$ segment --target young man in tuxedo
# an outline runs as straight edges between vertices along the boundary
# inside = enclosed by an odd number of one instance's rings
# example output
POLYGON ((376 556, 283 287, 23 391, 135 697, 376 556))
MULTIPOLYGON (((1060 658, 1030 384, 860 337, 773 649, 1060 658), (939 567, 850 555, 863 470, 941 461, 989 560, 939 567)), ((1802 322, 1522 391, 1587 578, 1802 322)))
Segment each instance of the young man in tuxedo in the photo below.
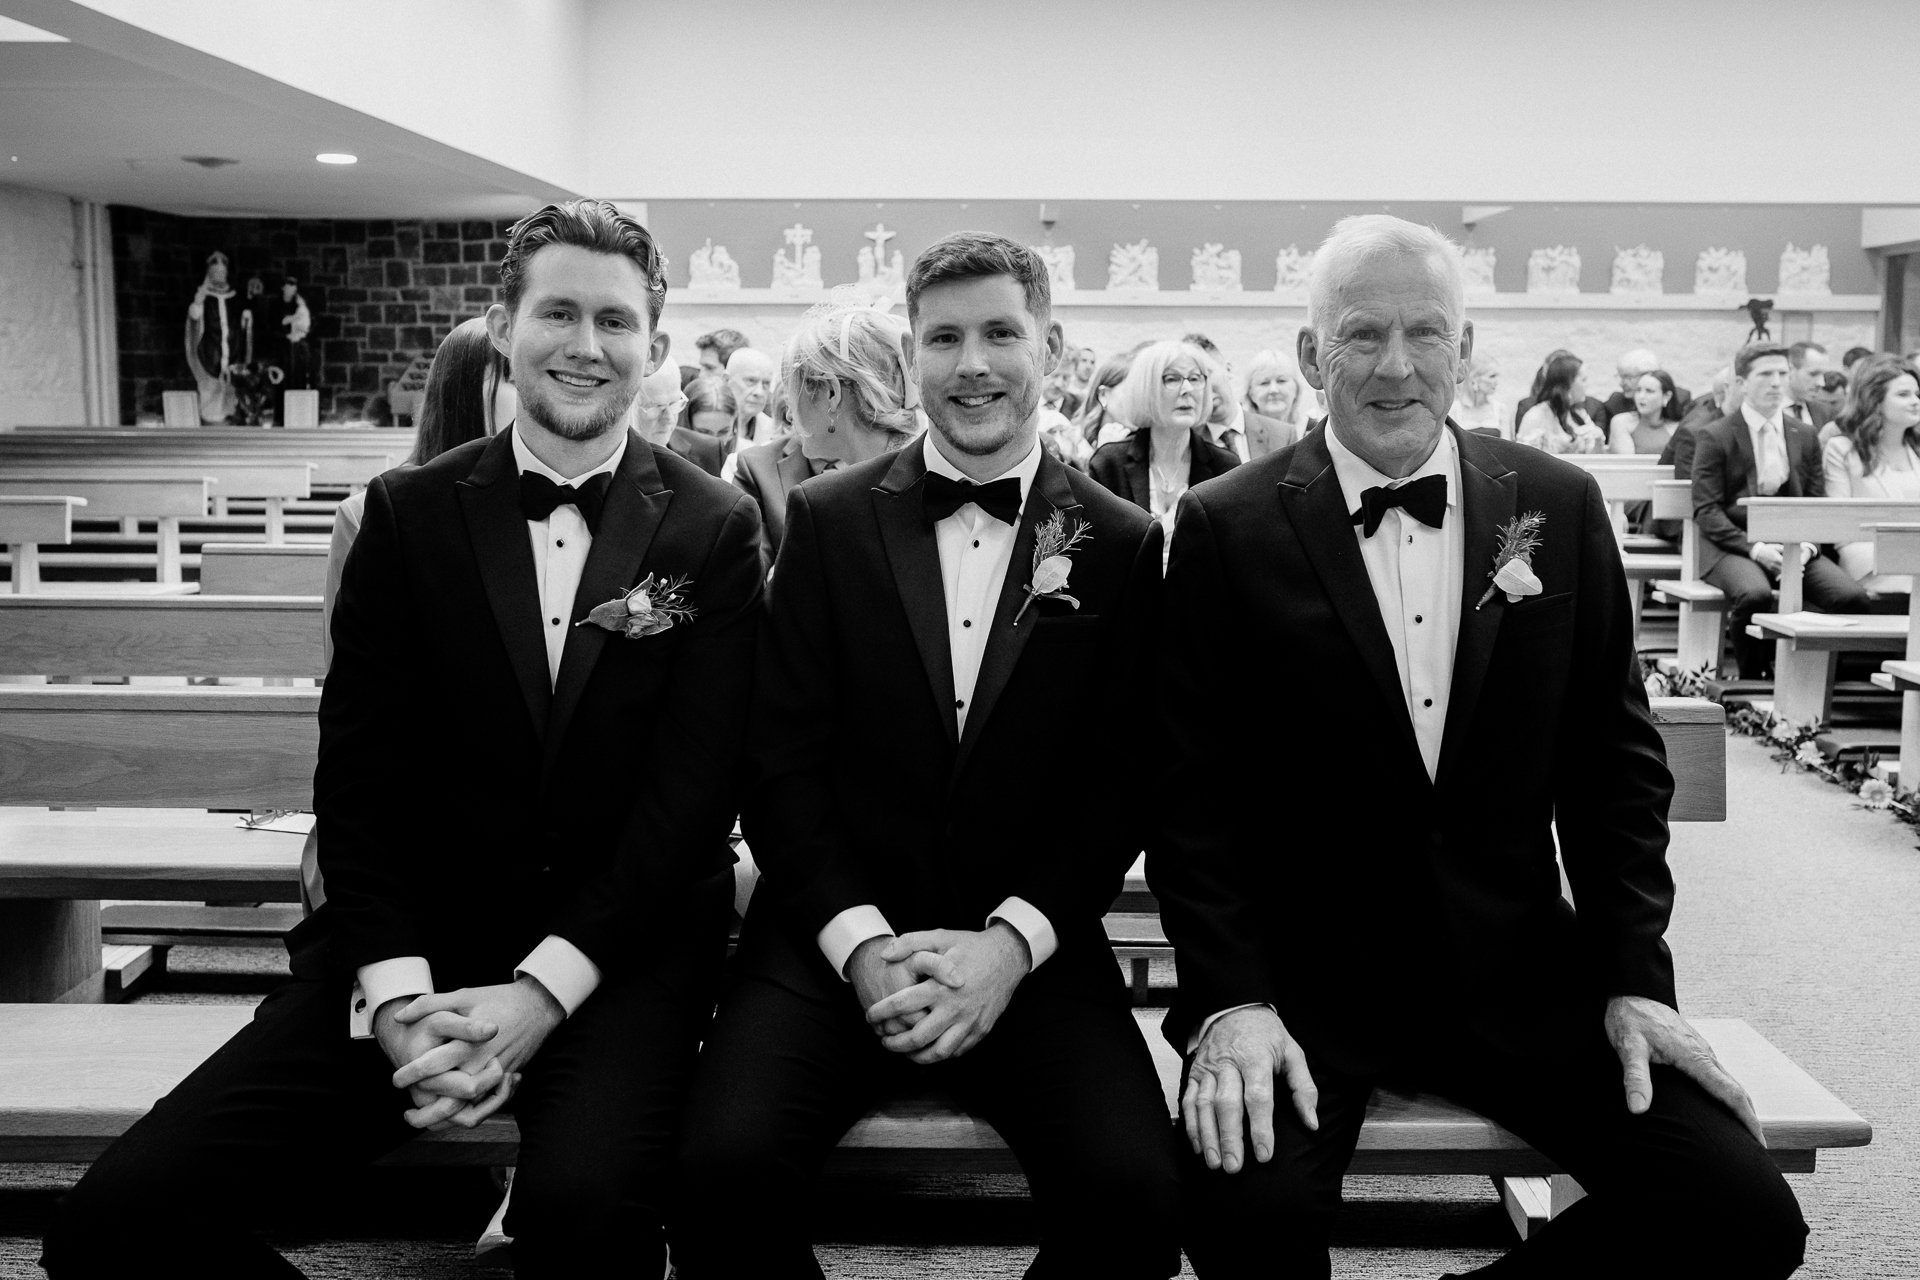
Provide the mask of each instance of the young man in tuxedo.
POLYGON ((1045 1228, 1034 1276, 1166 1277, 1176 1270, 1177 1157, 1164 1097, 1101 924, 1145 833, 1131 745, 1143 742, 1143 635, 1158 588, 1161 540, 1150 517, 1048 456, 1036 437, 1043 381, 1062 351, 1043 265, 1029 249, 999 237, 965 232, 926 249, 909 272, 910 367, 933 429, 898 452, 811 479, 791 492, 756 682, 751 751, 759 779, 743 817, 762 875, 689 1107, 680 1153, 685 1206, 673 1250, 684 1279, 819 1277, 808 1230, 812 1183, 835 1142, 874 1102, 899 1089, 945 1088, 986 1118, 1012 1146, 1030 1180, 1045 1228), (1040 538, 1079 533, 1067 581, 1035 577, 1040 538))
POLYGON ((508 1229, 520 1275, 659 1274, 664 1267, 663 1199, 673 1132, 725 949, 732 883, 727 843, 746 716, 761 590, 757 511, 750 499, 619 427, 645 375, 665 357, 663 274, 649 232, 605 203, 579 200, 541 210, 514 228, 489 329, 511 364, 521 403, 515 429, 374 480, 333 613, 334 656, 322 700, 315 805, 327 903, 290 938, 296 978, 269 997, 251 1023, 111 1147, 63 1204, 45 1251, 54 1278, 140 1274, 158 1249, 210 1277, 299 1274, 251 1233, 257 1221, 433 1127, 475 1124, 510 1102, 523 1135, 508 1229), (650 581, 649 608, 589 614, 650 581))
POLYGON ((1671 781, 1640 676, 1623 573, 1598 487, 1587 474, 1540 451, 1458 430, 1446 416, 1473 343, 1458 260, 1439 233, 1383 214, 1343 220, 1316 255, 1299 357, 1309 383, 1328 392, 1329 424, 1287 449, 1188 491, 1178 515, 1168 581, 1161 686, 1170 760, 1161 793, 1208 802, 1168 804, 1146 864, 1179 965, 1180 989, 1164 1029, 1189 1062, 1180 1104, 1190 1145, 1185 1246, 1199 1276, 1328 1276, 1328 1229, 1375 1084, 1441 1093, 1502 1123, 1578 1179, 1589 1195, 1484 1273, 1490 1276, 1784 1276, 1799 1264, 1806 1230, 1791 1192, 1762 1146, 1749 1099, 1676 1010, 1673 964, 1663 938, 1674 894, 1665 858, 1671 781), (1281 654, 1298 679, 1243 683, 1219 697, 1220 652, 1281 654), (1215 787, 1219 744, 1267 725, 1244 769, 1275 784, 1254 790, 1215 787), (1493 569, 1516 517, 1538 526, 1527 569, 1493 569), (1575 903, 1561 899, 1554 830, 1575 903), (1276 823, 1274 814, 1309 812, 1321 823, 1276 823))

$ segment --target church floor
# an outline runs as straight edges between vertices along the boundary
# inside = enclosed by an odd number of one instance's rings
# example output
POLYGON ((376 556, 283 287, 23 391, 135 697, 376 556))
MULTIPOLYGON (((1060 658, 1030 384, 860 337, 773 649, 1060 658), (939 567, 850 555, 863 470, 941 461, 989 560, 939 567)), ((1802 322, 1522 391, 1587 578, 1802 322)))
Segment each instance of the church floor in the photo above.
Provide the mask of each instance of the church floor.
MULTIPOLYGON (((1822 1154, 1819 1173, 1789 1176, 1813 1230, 1805 1276, 1834 1280, 1872 1280, 1920 1274, 1920 965, 1920 932, 1912 923, 1920 895, 1920 849, 1911 830, 1806 773, 1783 773, 1750 739, 1732 738, 1728 747, 1729 822, 1676 826, 1671 857, 1680 892, 1672 932, 1684 1012, 1745 1018, 1875 1126, 1873 1146, 1822 1154)), ((835 1280, 904 1280, 921 1277, 1018 1277, 1034 1256, 1035 1219, 1018 1178, 973 1177, 871 1185, 843 1179, 824 1187, 820 1261, 835 1280)), ((389 1172, 340 1189, 340 1203, 327 1211, 332 1239, 279 1238, 290 1257, 312 1277, 440 1279, 507 1274, 473 1261, 471 1246, 497 1201, 483 1170, 389 1172), (403 1185, 410 1209, 404 1224, 393 1209, 403 1185)), ((1490 1261, 1513 1239, 1488 1182, 1478 1178, 1352 1178, 1336 1239, 1334 1275, 1342 1280, 1433 1276, 1490 1261)), ((0 1166, 0 1277, 37 1277, 38 1237, 56 1196, 81 1170, 46 1166, 0 1166)), ((273 953, 178 949, 165 988, 146 1000, 255 1001, 284 967, 273 953)), ((156 1242, 156 1262, 186 1258, 187 1241, 156 1242)))

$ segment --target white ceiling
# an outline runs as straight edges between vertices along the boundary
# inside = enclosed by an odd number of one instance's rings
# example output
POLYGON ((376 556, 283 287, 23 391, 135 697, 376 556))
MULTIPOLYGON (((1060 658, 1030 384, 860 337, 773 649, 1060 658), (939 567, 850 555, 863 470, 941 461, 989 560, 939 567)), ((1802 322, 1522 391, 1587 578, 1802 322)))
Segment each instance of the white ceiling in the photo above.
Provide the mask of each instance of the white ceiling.
POLYGON ((205 55, 178 58, 188 75, 153 66, 167 54, 138 62, 74 42, 23 39, 0 29, 0 182, 181 214, 327 217, 514 216, 569 192, 359 112, 252 74, 192 75, 205 55), (313 158, 320 152, 349 152, 360 158, 353 166, 321 165, 313 158), (239 163, 211 169, 184 161, 182 156, 221 156, 239 163))

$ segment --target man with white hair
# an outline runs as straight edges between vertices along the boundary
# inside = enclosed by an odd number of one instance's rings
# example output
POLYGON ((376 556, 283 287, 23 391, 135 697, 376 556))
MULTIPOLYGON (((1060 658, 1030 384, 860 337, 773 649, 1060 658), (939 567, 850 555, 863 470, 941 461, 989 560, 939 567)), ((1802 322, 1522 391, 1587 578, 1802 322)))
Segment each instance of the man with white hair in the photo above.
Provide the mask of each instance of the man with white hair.
POLYGON ((1484 1274, 1502 1276, 1786 1276, 1801 1260, 1806 1229, 1793 1196, 1763 1146, 1750 1100, 1679 1013, 1665 932, 1674 899, 1666 852, 1672 782, 1641 682, 1623 573, 1599 489, 1587 474, 1542 452, 1459 430, 1448 418, 1458 376, 1474 347, 1458 262, 1439 233, 1383 214, 1343 219, 1316 255, 1298 357, 1308 383, 1327 392, 1327 429, 1189 490, 1180 507, 1160 618, 1161 793, 1208 800, 1165 805, 1146 863, 1181 974, 1164 1032, 1188 1061, 1179 1105, 1188 1140, 1186 1249, 1199 1276, 1329 1276, 1328 1242, 1345 1172, 1376 1084, 1441 1094, 1483 1113, 1546 1153, 1590 1194, 1484 1274), (1221 697, 1218 654, 1226 650, 1285 654, 1293 678, 1241 683, 1221 697), (1298 732, 1262 735, 1238 767, 1266 788, 1219 788, 1218 743, 1247 740, 1246 724, 1296 725, 1298 732), (1338 815, 1339 824, 1275 821, 1275 813, 1338 815), (1561 896, 1554 828, 1578 913, 1561 896))
POLYGON ((770 403, 777 366, 773 358, 761 351, 744 346, 731 354, 726 363, 726 381, 735 398, 736 405, 733 437, 729 445, 730 452, 769 440, 776 433, 773 421, 765 411, 770 403))

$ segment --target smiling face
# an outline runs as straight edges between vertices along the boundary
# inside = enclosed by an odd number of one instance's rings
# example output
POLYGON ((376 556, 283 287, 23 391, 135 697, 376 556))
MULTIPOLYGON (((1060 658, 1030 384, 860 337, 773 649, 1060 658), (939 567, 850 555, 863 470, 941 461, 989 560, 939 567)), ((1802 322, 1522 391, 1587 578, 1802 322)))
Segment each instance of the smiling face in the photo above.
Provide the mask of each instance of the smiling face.
POLYGON ((1744 380, 1745 403, 1763 416, 1770 418, 1779 412, 1786 402, 1790 371, 1788 359, 1783 355, 1761 357, 1752 363, 1744 380))
POLYGON ((1669 395, 1659 380, 1649 375, 1642 375, 1636 382, 1633 392, 1635 411, 1642 422, 1658 422, 1669 395))
POLYGON ((1063 342, 1060 326, 1042 323, 1027 310, 1024 289, 1010 276, 998 275, 940 282, 926 287, 917 300, 909 367, 921 396, 921 407, 958 466, 966 458, 1013 465, 1031 449, 1044 378, 1061 353, 1063 342))
POLYGON ((1423 256, 1386 253, 1361 262, 1338 284, 1320 331, 1303 328, 1299 341, 1299 362, 1309 384, 1326 392, 1330 424, 1346 446, 1389 477, 1410 474, 1430 455, 1451 409, 1457 380, 1471 355, 1473 326, 1455 313, 1457 302, 1440 267, 1423 256))
POLYGON ((650 333, 648 281, 639 266, 624 255, 601 253, 572 245, 550 243, 527 259, 523 295, 514 314, 497 304, 488 314, 489 331, 496 347, 509 357, 521 417, 567 441, 593 440, 618 429, 645 376, 666 356, 666 336, 650 333))
POLYGON ((1891 430, 1903 432, 1920 425, 1920 385, 1911 375, 1903 374, 1889 382, 1881 408, 1884 425, 1891 430))

